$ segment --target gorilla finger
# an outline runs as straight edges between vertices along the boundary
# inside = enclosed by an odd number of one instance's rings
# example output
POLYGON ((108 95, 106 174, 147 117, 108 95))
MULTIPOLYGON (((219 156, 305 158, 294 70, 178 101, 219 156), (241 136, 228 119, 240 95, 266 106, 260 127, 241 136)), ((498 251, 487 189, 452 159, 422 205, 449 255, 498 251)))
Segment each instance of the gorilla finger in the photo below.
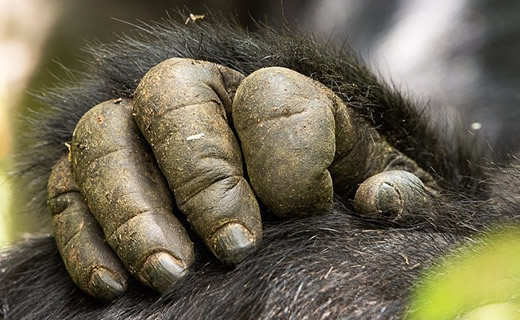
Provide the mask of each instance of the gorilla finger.
POLYGON ((114 252, 104 241, 102 231, 92 215, 72 177, 72 169, 66 155, 57 162, 53 168, 48 183, 48 202, 52 212, 52 225, 56 243, 68 272, 78 287, 89 294, 97 298, 108 302, 122 295, 126 289, 127 285, 128 274, 114 252))
POLYGON ((334 109, 325 89, 319 86, 312 80, 294 71, 284 68, 274 67, 258 70, 247 77, 237 90, 232 110, 234 125, 239 136, 251 184, 262 201, 274 214, 284 216, 295 213, 312 212, 329 207, 332 203, 333 195, 332 177, 327 169, 334 159, 335 149, 335 130, 334 109))
POLYGON ((409 172, 401 170, 390 170, 375 175, 367 179, 361 184, 356 192, 354 199, 354 206, 357 212, 362 215, 381 216, 389 217, 393 220, 397 220, 410 214, 418 208, 423 208, 432 204, 434 193, 416 176, 409 172))
POLYGON ((72 153, 72 163, 74 175, 90 209, 102 228, 108 243, 115 251, 130 272, 144 283, 161 292, 183 275, 194 261, 193 245, 183 227, 173 214, 173 206, 168 188, 152 156, 133 119, 131 101, 119 99, 102 103, 89 110, 79 121, 73 134, 72 153))
POLYGON ((332 203, 334 182, 334 191, 343 196, 350 196, 360 183, 369 177, 380 172, 394 168, 406 168, 422 178, 428 179, 429 175, 417 166, 415 162, 393 148, 364 120, 355 116, 337 95, 321 84, 290 69, 275 67, 257 70, 243 80, 236 93, 232 110, 234 124, 240 140, 251 184, 262 201, 273 213, 283 216, 296 213, 311 212, 329 207, 332 203))
POLYGON ((161 169, 174 193, 177 204, 199 236, 218 259, 227 264, 235 264, 241 261, 249 254, 255 250, 262 237, 260 211, 254 194, 243 175, 241 154, 239 146, 227 120, 231 107, 232 95, 243 77, 240 73, 212 63, 187 59, 174 58, 165 61, 154 67, 146 74, 136 89, 134 104, 134 115, 138 125, 151 146, 161 169))

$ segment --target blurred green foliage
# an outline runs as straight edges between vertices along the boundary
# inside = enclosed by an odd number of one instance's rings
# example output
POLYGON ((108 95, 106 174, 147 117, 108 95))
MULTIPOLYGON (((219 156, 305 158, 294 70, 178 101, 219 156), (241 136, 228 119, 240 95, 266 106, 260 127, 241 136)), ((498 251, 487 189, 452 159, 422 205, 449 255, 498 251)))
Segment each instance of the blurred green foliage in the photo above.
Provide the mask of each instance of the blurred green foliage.
POLYGON ((437 266, 428 272, 419 286, 415 290, 406 320, 435 320, 462 319, 466 320, 491 319, 501 320, 520 319, 520 228, 511 228, 504 231, 491 233, 466 247, 459 249, 452 255, 447 257, 437 266))
POLYGON ((5 161, 0 161, 0 249, 7 243, 8 239, 7 234, 8 236, 7 228, 8 224, 7 215, 9 203, 9 198, 11 194, 10 190, 10 186, 7 181, 7 178, 5 174, 6 167, 5 161))

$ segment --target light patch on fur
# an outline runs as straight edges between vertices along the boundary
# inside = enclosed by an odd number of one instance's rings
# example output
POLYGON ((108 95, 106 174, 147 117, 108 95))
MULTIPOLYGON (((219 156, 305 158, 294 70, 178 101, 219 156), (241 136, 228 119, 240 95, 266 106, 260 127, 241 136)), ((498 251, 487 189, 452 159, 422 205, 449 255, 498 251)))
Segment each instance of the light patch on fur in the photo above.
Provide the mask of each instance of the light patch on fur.
POLYGON ((188 136, 186 139, 187 141, 198 140, 204 137, 206 135, 203 133, 199 133, 199 134, 188 136))

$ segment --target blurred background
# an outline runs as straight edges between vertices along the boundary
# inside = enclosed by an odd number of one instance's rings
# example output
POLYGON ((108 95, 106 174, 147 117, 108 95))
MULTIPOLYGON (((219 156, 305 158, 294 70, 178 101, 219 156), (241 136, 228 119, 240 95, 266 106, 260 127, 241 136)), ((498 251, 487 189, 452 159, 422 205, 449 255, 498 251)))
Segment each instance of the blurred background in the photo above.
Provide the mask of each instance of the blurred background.
MULTIPOLYGON (((265 21, 272 25, 279 25, 287 21, 295 29, 314 34, 318 40, 340 47, 346 43, 359 53, 373 69, 411 95, 419 97, 454 118, 460 113, 462 122, 469 132, 487 138, 490 147, 504 154, 519 154, 520 115, 520 1, 510 0, 274 0, 255 1, 241 0, 88 0, 0 0, 0 247, 34 232, 48 232, 40 228, 41 224, 21 209, 25 196, 23 188, 14 188, 6 178, 11 165, 9 155, 22 146, 16 143, 16 118, 23 116, 27 106, 38 106, 38 102, 29 94, 55 85, 60 79, 69 78, 70 74, 62 65, 74 70, 82 70, 82 48, 86 42, 94 40, 111 41, 119 34, 132 29, 132 25, 168 17, 184 21, 189 13, 202 14, 209 18, 218 11, 238 18, 239 23, 251 30, 255 29, 254 20, 265 21), (185 16, 176 14, 176 8, 185 9, 185 16)), ((478 276, 487 262, 492 264, 499 258, 508 258, 520 247, 517 240, 509 240, 501 247, 505 253, 497 258, 495 248, 486 249, 477 257, 489 256, 483 264, 480 258, 467 258, 468 262, 460 262, 464 270, 470 264, 478 276)), ((476 305, 485 300, 491 287, 498 296, 507 292, 520 292, 520 284, 508 282, 512 287, 507 290, 492 286, 497 281, 492 281, 479 289, 471 287, 465 291, 481 294, 471 305, 476 305)), ((450 300, 453 281, 443 287, 439 280, 432 280, 438 297, 450 300)), ((505 278, 520 278, 519 274, 493 268, 492 273, 502 273, 505 278)), ((518 304, 498 305, 499 311, 518 310, 518 304)), ((475 280, 463 278, 455 270, 454 277, 465 284, 475 280)), ((513 259, 515 268, 520 264, 519 259, 513 259)), ((501 266, 514 266, 505 262, 501 266)))
POLYGON ((272 0, 258 1, 236 0, 155 0, 151 1, 125 0, 22 0, 0 0, 0 122, 0 243, 16 240, 31 232, 40 231, 41 223, 27 217, 17 209, 24 198, 23 186, 15 190, 7 181, 6 175, 9 170, 9 154, 23 146, 16 144, 16 130, 15 119, 24 113, 27 106, 38 106, 38 101, 29 94, 53 86, 61 79, 70 77, 70 70, 82 70, 83 46, 91 40, 110 41, 142 21, 147 22, 167 17, 184 21, 189 13, 204 14, 208 18, 220 11, 237 18, 240 24, 252 30, 256 28, 253 20, 266 21, 273 26, 287 22, 295 29, 314 34, 319 41, 328 42, 339 47, 347 44, 360 54, 373 68, 404 91, 428 101, 437 108, 456 118, 455 110, 461 113, 464 124, 469 131, 485 136, 491 147, 504 153, 515 152, 518 147, 520 110, 519 106, 520 36, 520 2, 505 0, 440 0, 436 1, 422 0, 272 0), (177 14, 177 8, 184 9, 186 17, 177 14))

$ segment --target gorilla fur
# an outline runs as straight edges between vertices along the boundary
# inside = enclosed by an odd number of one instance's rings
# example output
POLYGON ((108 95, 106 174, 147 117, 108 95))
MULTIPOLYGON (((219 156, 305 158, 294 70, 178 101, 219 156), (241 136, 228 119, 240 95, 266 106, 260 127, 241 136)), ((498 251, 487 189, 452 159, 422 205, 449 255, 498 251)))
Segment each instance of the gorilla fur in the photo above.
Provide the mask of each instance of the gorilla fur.
POLYGON ((494 166, 494 155, 483 150, 479 141, 471 137, 455 123, 432 121, 433 106, 423 105, 400 94, 395 88, 382 82, 349 50, 337 50, 303 35, 295 35, 287 30, 277 31, 262 26, 252 34, 232 24, 200 21, 187 26, 169 21, 141 26, 134 33, 111 44, 92 44, 89 50, 88 70, 79 81, 63 83, 58 88, 46 90, 39 96, 48 108, 31 110, 23 119, 23 132, 19 135, 24 147, 16 156, 16 177, 29 188, 31 197, 24 207, 37 219, 49 221, 45 187, 51 167, 66 150, 64 143, 69 141, 77 121, 92 106, 109 99, 132 96, 137 84, 148 69, 169 57, 186 57, 215 62, 247 74, 263 67, 278 66, 290 68, 321 82, 330 88, 358 113, 369 120, 388 141, 433 175, 442 188, 443 200, 428 208, 418 208, 412 219, 398 222, 368 220, 355 214, 349 201, 338 197, 335 208, 325 215, 279 221, 264 213, 264 240, 258 251, 232 270, 223 266, 198 244, 196 265, 191 273, 176 283, 162 297, 134 280, 125 295, 108 306, 92 299, 75 287, 65 270, 52 237, 34 238, 12 247, 3 253, 0 260, 0 315, 7 319, 340 319, 398 319, 405 312, 410 293, 423 271, 451 249, 472 239, 475 234, 495 226, 518 221, 520 200, 513 194, 518 194, 519 171, 513 166, 494 166))

